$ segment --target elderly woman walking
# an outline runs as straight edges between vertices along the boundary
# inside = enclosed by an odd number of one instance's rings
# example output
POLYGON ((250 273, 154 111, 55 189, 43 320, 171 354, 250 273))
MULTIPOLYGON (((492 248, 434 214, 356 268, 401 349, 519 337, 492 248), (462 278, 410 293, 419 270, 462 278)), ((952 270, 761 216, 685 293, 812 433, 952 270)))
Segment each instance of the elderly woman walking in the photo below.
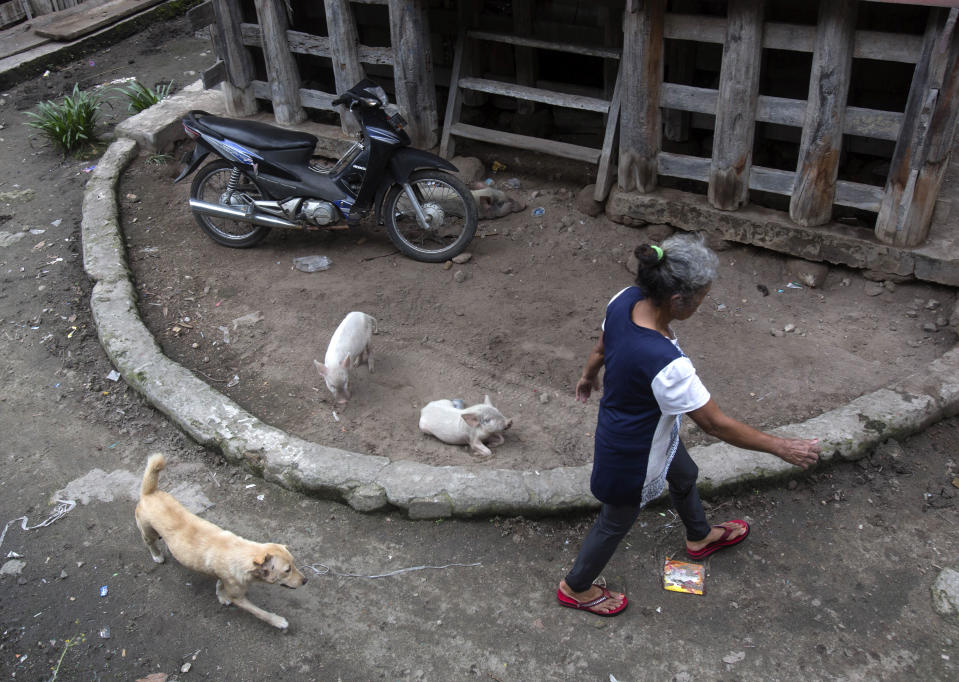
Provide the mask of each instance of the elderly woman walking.
POLYGON ((602 336, 590 354, 576 389, 576 398, 584 403, 598 384, 599 369, 606 365, 596 431, 591 491, 602 504, 599 517, 584 541, 571 571, 560 584, 556 595, 561 605, 603 616, 615 616, 627 608, 627 597, 594 583, 644 506, 662 493, 667 484, 672 501, 685 527, 687 555, 696 560, 743 541, 750 531, 746 521, 734 520, 710 526, 696 488, 698 469, 679 438, 681 416, 687 413, 704 432, 738 447, 766 452, 804 469, 818 460, 818 440, 787 439, 764 433, 725 415, 711 398, 690 361, 681 350, 669 324, 692 316, 705 298, 716 275, 718 258, 700 239, 687 235, 676 235, 659 246, 642 245, 634 250, 639 263, 636 285, 619 291, 607 304, 602 336))

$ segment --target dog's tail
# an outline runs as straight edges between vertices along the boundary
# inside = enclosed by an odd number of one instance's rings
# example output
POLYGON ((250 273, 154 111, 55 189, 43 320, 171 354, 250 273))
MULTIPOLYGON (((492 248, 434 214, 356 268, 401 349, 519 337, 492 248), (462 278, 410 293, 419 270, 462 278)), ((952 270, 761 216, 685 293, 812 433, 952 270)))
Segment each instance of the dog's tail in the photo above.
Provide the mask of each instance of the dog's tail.
POLYGON ((159 472, 165 468, 165 459, 162 453, 156 453, 149 457, 143 479, 141 484, 140 495, 142 497, 151 493, 157 489, 159 472))

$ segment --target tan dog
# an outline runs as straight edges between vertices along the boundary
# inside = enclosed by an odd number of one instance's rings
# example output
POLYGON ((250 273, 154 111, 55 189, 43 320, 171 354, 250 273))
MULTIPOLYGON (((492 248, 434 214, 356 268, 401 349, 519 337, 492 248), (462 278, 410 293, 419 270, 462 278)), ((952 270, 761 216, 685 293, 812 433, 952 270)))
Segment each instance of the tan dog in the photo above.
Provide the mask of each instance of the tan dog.
POLYGON ((293 557, 284 545, 248 541, 191 513, 169 494, 157 489, 159 472, 166 466, 163 454, 152 454, 148 460, 135 513, 137 526, 156 563, 164 563, 164 556, 156 543, 162 537, 172 556, 187 568, 217 578, 216 593, 221 604, 228 605, 232 603, 276 627, 285 630, 288 626, 287 619, 257 607, 245 598, 249 583, 254 580, 280 584, 286 587, 295 588, 306 583, 306 579, 294 565, 293 557))

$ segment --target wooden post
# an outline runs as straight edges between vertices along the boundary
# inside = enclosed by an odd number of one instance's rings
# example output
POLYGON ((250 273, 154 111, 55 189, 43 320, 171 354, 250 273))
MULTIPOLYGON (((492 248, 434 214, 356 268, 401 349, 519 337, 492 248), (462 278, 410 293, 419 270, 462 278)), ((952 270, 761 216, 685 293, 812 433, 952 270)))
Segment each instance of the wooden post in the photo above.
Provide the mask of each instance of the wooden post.
POLYGON ((438 115, 431 52, 429 28, 426 11, 426 0, 389 0, 389 13, 391 40, 394 57, 394 77, 397 103, 408 123, 408 132, 414 145, 423 148, 433 148, 438 142, 438 115))
POLYGON ((284 3, 280 0, 254 0, 257 14, 262 33, 262 47, 270 84, 275 120, 282 125, 293 125, 301 122, 307 117, 300 101, 300 89, 301 81, 296 63, 290 50, 287 36, 288 22, 284 3))
POLYGON ((921 57, 914 73, 899 138, 897 142, 875 228, 876 237, 884 243, 902 247, 918 246, 926 240, 931 224, 933 211, 943 176, 948 165, 959 112, 959 29, 956 25, 959 10, 953 8, 946 17, 945 11, 933 11, 925 38, 921 57))
POLYGON ((716 110, 714 139, 707 200, 715 207, 722 210, 736 210, 748 202, 749 188, 762 51, 763 11, 764 0, 729 0, 726 29, 716 110))
MULTIPOLYGON (((359 40, 355 20, 349 0, 325 0, 326 19, 337 95, 341 94, 358 83, 366 76, 359 59, 359 40)), ((347 133, 357 133, 360 129, 360 125, 356 117, 345 106, 341 105, 337 107, 340 116, 342 130, 347 133)))
POLYGON ((468 45, 472 42, 466 38, 466 29, 461 29, 457 42, 450 77, 450 84, 440 145, 439 155, 448 159, 455 153, 455 141, 450 133, 450 128, 459 121, 463 100, 463 93, 458 86, 459 81, 462 76, 465 67, 468 73, 470 53, 468 45))
POLYGON ((212 4, 215 22, 210 28, 211 38, 215 52, 225 64, 227 78, 221 85, 227 112, 230 116, 249 116, 255 114, 258 108, 252 84, 254 71, 251 55, 243 43, 240 26, 241 12, 238 0, 214 0, 212 4))
POLYGON ((810 226, 825 224, 831 219, 842 144, 843 122, 852 66, 857 8, 857 0, 820 0, 815 46, 796 177, 790 201, 790 218, 799 225, 810 226))
MULTIPOLYGON (((528 47, 514 46, 517 84, 527 86, 535 86, 535 53, 533 49, 528 47)), ((520 36, 533 37, 533 0, 512 0, 513 24, 514 35, 520 36)), ((517 100, 517 113, 521 115, 529 115, 535 111, 535 103, 524 100, 517 100)))
POLYGON ((622 65, 623 86, 618 177, 618 184, 625 191, 635 190, 645 193, 652 191, 657 184, 658 156, 661 143, 661 117, 659 104, 662 81, 662 65, 665 0, 627 0, 623 20, 624 40, 622 65))

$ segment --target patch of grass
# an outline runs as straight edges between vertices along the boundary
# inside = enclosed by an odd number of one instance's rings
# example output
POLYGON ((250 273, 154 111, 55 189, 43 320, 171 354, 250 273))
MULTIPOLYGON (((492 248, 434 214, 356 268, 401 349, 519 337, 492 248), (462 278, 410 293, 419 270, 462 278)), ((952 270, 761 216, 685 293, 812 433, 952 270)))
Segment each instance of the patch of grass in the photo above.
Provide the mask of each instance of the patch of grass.
POLYGON ((162 153, 153 153, 147 158, 147 162, 153 165, 161 166, 166 164, 173 160, 173 158, 171 155, 162 153))
POLYGON ((128 98, 129 101, 128 110, 138 113, 166 98, 170 95, 174 82, 158 85, 155 90, 148 87, 135 80, 128 84, 117 88, 117 90, 128 98))
POLYGON ((95 129, 100 107, 103 101, 99 94, 91 91, 80 91, 78 85, 75 84, 72 94, 64 97, 60 102, 49 100, 38 104, 36 112, 25 112, 32 119, 25 124, 38 129, 66 153, 74 153, 86 144, 91 144, 96 140, 95 129))

